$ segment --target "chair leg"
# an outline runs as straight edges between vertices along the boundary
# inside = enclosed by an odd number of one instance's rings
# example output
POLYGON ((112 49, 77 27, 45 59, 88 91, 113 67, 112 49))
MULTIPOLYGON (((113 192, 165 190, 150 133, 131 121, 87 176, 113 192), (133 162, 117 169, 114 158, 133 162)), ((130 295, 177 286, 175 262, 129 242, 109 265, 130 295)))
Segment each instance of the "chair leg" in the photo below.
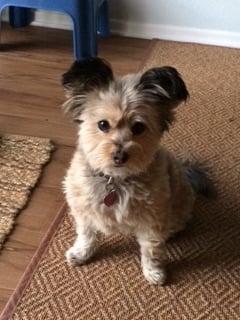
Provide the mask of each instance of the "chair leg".
POLYGON ((98 13, 98 34, 103 37, 109 37, 110 35, 109 18, 108 6, 108 2, 109 1, 105 0, 100 7, 98 13))
POLYGON ((16 7, 10 7, 9 10, 9 15, 10 25, 15 28, 24 27, 29 25, 33 20, 33 14, 31 9, 16 7))
POLYGON ((80 10, 73 12, 71 15, 73 22, 73 32, 74 54, 76 59, 78 60, 86 58, 98 56, 97 55, 97 9, 94 0, 89 0, 85 1, 80 1, 81 5, 80 10))

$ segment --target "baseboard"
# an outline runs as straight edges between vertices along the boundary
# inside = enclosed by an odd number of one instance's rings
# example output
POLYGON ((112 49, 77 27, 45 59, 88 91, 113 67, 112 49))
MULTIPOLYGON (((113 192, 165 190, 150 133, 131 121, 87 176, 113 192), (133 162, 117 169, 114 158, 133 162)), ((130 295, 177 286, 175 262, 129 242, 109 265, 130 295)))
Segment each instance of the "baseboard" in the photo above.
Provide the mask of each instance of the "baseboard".
MULTIPOLYGON (((230 47, 240 48, 240 33, 217 30, 193 28, 169 25, 151 24, 136 22, 130 22, 119 20, 111 19, 110 23, 111 27, 112 33, 124 36, 149 39, 156 38, 168 40, 197 43, 230 47)), ((36 11, 35 16, 35 21, 31 24, 38 26, 53 28, 72 30, 72 22, 70 17, 59 13, 43 11, 36 11)), ((3 15, 4 21, 6 18, 6 14, 3 15)))
MULTIPOLYGON (((68 30, 72 30, 72 22, 70 17, 64 14, 55 12, 51 12, 40 10, 38 10, 34 12, 35 17, 34 21, 31 24, 35 26, 38 26, 52 28, 68 30)), ((4 21, 8 21, 8 9, 5 9, 2 14, 2 20, 4 21)))
POLYGON ((8 8, 7 8, 3 9, 3 10, 1 14, 1 20, 4 21, 8 21, 9 20, 8 17, 8 8))
POLYGON ((211 45, 225 46, 228 47, 240 48, 240 33, 230 32, 226 31, 205 29, 193 28, 177 26, 170 25, 152 24, 145 24, 132 22, 128 22, 117 20, 111 20, 111 29, 113 33, 125 36, 150 39, 155 38, 167 40, 186 42, 199 43, 211 45))
POLYGON ((66 15, 61 13, 42 11, 36 11, 35 14, 35 19, 32 23, 32 25, 38 26, 42 26, 46 27, 53 28, 68 30, 72 30, 72 22, 70 17, 66 15))

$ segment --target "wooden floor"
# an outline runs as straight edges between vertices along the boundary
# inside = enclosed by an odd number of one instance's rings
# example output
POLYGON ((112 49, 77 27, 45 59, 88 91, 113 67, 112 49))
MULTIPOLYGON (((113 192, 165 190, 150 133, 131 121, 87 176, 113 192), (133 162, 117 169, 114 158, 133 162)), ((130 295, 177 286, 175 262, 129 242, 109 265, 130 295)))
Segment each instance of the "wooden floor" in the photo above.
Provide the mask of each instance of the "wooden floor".
MULTIPOLYGON (((64 100, 63 91, 60 84, 62 74, 69 66, 73 59, 72 51, 71 32, 44 28, 32 27, 12 30, 4 24, 1 33, 0 68, 0 134, 11 133, 51 138, 57 147, 51 162, 45 169, 42 177, 37 187, 34 191, 27 207, 18 216, 16 226, 0 254, 0 312, 13 291, 42 238, 64 201, 61 189, 61 182, 73 151, 76 137, 74 125, 61 113, 61 105, 64 100)), ((100 50, 99 55, 109 61, 118 75, 139 70, 149 49, 150 41, 136 39, 122 38, 114 36, 100 41, 100 50)))

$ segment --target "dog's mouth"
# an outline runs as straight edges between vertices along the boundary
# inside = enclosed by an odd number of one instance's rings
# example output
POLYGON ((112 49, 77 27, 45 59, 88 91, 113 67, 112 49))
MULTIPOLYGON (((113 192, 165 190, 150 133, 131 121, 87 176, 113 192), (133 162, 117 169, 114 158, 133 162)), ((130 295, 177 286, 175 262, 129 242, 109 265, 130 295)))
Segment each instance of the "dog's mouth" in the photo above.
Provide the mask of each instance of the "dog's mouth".
POLYGON ((119 168, 126 167, 126 164, 114 164, 114 168, 119 168))

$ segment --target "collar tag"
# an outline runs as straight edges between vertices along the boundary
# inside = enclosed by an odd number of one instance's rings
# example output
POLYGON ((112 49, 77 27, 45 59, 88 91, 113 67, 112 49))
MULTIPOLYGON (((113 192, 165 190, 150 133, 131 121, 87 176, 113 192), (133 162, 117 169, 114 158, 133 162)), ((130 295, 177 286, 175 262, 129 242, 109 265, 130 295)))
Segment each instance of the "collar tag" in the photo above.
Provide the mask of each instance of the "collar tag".
POLYGON ((104 198, 104 204, 109 207, 115 204, 118 200, 118 196, 116 188, 114 182, 114 178, 110 176, 108 179, 106 186, 107 195, 104 198))
POLYGON ((113 205, 117 202, 118 198, 117 191, 114 189, 108 193, 104 198, 104 204, 109 207, 113 205))

